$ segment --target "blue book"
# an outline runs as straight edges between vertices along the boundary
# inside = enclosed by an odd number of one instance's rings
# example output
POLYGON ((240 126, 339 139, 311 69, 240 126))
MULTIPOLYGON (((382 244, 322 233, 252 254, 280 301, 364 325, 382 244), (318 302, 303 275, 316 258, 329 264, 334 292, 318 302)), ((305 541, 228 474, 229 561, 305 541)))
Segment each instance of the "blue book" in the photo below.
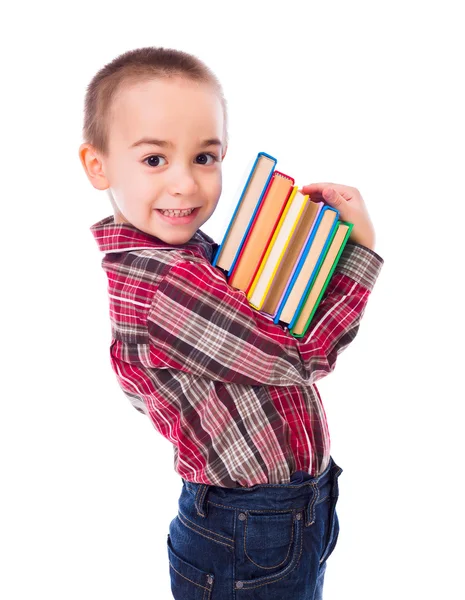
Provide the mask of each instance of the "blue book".
POLYGON ((263 199, 277 162, 277 159, 263 152, 259 152, 241 193, 235 209, 222 240, 212 261, 212 266, 217 266, 223 269, 227 274, 231 273, 238 258, 243 244, 245 240, 263 199))
POLYGON ((280 322, 289 324, 299 312, 308 290, 312 284, 330 244, 337 227, 339 211, 325 204, 321 210, 316 222, 306 243, 297 266, 278 307, 273 322, 277 324, 280 322))
POLYGON ((330 247, 326 253, 318 272, 311 286, 305 291, 303 301, 290 324, 288 329, 292 336, 299 338, 304 336, 312 320, 328 286, 332 276, 353 228, 353 224, 345 221, 338 221, 336 230, 332 236, 330 247))

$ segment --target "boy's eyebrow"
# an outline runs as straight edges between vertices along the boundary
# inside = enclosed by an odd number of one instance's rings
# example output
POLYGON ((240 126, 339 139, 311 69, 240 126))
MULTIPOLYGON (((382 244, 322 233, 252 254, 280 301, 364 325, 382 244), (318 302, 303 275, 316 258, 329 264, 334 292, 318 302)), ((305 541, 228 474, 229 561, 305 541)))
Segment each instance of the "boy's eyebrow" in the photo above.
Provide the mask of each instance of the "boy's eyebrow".
MULTIPOLYGON (((168 141, 151 138, 142 138, 134 143, 128 148, 136 147, 142 145, 157 145, 161 147, 173 147, 173 143, 168 141)), ((222 142, 217 138, 212 138, 203 141, 200 145, 201 147, 205 147, 213 145, 217 146, 221 146, 222 142)))

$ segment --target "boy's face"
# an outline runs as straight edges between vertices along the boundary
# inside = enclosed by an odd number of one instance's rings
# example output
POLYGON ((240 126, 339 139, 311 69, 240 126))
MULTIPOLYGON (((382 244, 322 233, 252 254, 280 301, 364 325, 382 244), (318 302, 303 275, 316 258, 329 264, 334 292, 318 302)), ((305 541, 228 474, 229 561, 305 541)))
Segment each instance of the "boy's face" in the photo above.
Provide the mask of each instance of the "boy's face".
MULTIPOLYGON (((128 222, 137 228, 170 244, 175 245, 186 243, 214 212, 220 196, 222 184, 221 161, 226 151, 223 139, 224 114, 220 101, 212 87, 179 78, 169 79, 157 79, 127 87, 115 99, 109 120, 109 157, 98 157, 101 166, 97 184, 89 174, 89 164, 86 169, 92 184, 100 189, 111 188, 116 223, 128 222), (182 209, 195 209, 189 216, 163 215, 161 210, 182 209)), ((81 158, 84 163, 92 160, 91 155, 86 159, 81 158)))

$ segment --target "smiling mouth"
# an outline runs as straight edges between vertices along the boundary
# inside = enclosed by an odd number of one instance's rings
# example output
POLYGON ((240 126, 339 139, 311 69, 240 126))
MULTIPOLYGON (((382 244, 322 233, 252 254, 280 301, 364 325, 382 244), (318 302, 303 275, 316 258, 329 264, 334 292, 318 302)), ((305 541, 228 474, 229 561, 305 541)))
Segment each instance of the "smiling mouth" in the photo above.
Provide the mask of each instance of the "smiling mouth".
POLYGON ((192 207, 194 208, 184 209, 155 209, 162 213, 169 213, 170 216, 186 216, 191 214, 200 207, 192 207))

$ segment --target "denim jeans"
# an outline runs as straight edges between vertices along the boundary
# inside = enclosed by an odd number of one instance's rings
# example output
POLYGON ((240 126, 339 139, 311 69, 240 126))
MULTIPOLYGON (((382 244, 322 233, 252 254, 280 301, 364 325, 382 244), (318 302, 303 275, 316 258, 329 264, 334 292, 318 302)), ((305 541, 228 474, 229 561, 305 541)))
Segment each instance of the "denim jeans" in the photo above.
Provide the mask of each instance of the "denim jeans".
POLYGON ((261 484, 246 488, 225 488, 183 481, 177 516, 170 522, 167 543, 172 594, 176 600, 321 600, 326 563, 336 544, 339 532, 336 504, 339 496, 338 478, 342 470, 331 458, 327 468, 319 477, 311 477, 302 471, 294 473, 289 484, 261 484))

